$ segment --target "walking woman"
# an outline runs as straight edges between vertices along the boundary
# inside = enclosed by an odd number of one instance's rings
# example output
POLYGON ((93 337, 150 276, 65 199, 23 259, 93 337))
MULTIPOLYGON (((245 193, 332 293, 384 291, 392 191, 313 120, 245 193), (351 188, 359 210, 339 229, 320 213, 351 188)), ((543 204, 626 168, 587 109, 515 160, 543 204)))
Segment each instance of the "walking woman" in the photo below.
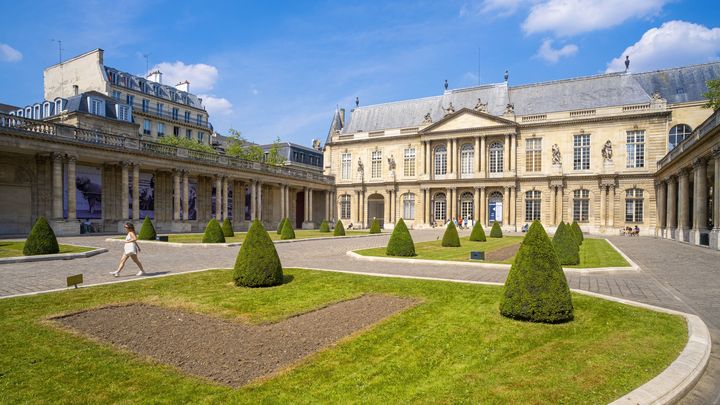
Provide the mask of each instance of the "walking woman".
POLYGON ((142 263, 138 259, 137 255, 140 250, 136 242, 137 238, 133 223, 128 222, 123 226, 127 234, 124 245, 124 253, 120 260, 118 268, 115 272, 109 273, 117 278, 124 267, 126 262, 130 257, 136 263, 140 270, 136 275, 139 276, 145 275, 142 263))

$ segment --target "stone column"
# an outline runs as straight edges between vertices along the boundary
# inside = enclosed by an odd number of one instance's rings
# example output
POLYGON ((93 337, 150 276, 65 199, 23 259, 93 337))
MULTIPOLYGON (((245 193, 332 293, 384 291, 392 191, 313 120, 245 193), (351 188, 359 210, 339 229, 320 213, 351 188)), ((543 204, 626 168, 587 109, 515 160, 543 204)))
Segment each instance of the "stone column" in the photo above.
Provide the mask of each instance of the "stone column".
POLYGON ((139 203, 140 187, 140 180, 139 182, 140 174, 140 168, 138 164, 134 162, 133 166, 132 183, 133 196, 132 194, 132 220, 136 222, 140 220, 140 207, 139 203))
POLYGON ((215 203, 215 219, 219 221, 222 219, 222 177, 219 175, 215 175, 215 191, 216 189, 215 198, 216 196, 215 203))
POLYGON ((121 213, 122 221, 126 221, 129 216, 128 210, 129 190, 129 184, 128 162, 121 162, 121 213))
POLYGON ((430 176, 431 178, 432 170, 432 146, 430 141, 426 141, 425 143, 426 147, 426 154, 425 158, 426 160, 426 175, 430 176))
POLYGON ((257 218, 262 222, 264 217, 263 216, 263 192, 262 187, 263 185, 262 181, 258 181, 257 184, 257 201, 256 205, 257 209, 257 218))
POLYGON ((76 201, 77 197, 76 182, 76 157, 72 156, 68 156, 67 182, 68 186, 68 221, 76 221, 76 208, 77 206, 76 201))
POLYGON ((506 134, 505 136, 504 147, 503 172, 508 173, 510 172, 510 134, 506 134))
POLYGON ((183 188, 182 195, 183 219, 187 221, 189 218, 189 174, 187 170, 182 170, 182 178, 183 188))
POLYGON ((714 249, 720 250, 720 145, 713 150, 714 168, 713 204, 713 218, 712 216, 714 227, 711 236, 710 246, 714 249))
POLYGON ((452 140, 453 150, 453 173, 455 174, 454 178, 459 178, 460 176, 460 167, 459 160, 460 162, 459 153, 458 139, 454 139, 452 140))
POLYGON ((257 210, 257 181, 252 181, 249 183, 250 187, 251 196, 250 201, 250 220, 253 221, 257 218, 256 214, 257 210))
POLYGON ((224 176, 222 181, 223 183, 222 203, 223 213, 223 219, 224 219, 228 218, 229 212, 228 208, 229 196, 228 183, 229 185, 228 178, 224 176))
POLYGON ((285 200, 285 185, 281 184, 280 185, 280 218, 281 222, 286 216, 285 211, 285 205, 286 207, 285 200))
POLYGON ((556 186, 556 190, 555 219, 557 225, 563 220, 563 206, 564 192, 562 186, 556 186))
POLYGON ((480 171, 483 175, 486 171, 486 163, 487 159, 486 150, 486 141, 485 137, 481 137, 480 140, 480 150, 478 156, 480 171))
POLYGON ((509 225, 516 226, 516 205, 517 195, 515 187, 510 187, 509 190, 509 214, 508 212, 509 225))
POLYGON ((478 221, 480 217, 480 202, 479 197, 480 199, 479 187, 474 187, 473 202, 473 211, 472 216, 474 221, 478 221))
POLYGON ((392 222, 391 221, 391 212, 392 206, 391 208, 392 191, 390 190, 386 190, 386 195, 384 199, 384 215, 383 222, 384 224, 392 222))
POLYGON ((326 190, 324 194, 325 194, 325 205, 324 220, 330 220, 331 218, 331 212, 330 214, 331 208, 331 198, 330 200, 331 192, 327 190, 326 190))
POLYGON ((700 235, 705 232, 707 232, 707 220, 708 216, 707 207, 708 194, 707 179, 707 160, 700 158, 695 160, 694 165, 694 186, 693 213, 693 223, 694 243, 698 245, 700 244, 700 235))
POLYGON ((452 141, 453 140, 450 139, 446 140, 447 158, 447 172, 448 174, 452 174, 452 167, 453 169, 452 160, 452 141))
POLYGON ((52 157, 53 179, 52 184, 52 215, 54 219, 63 220, 63 172, 62 168, 63 162, 63 156, 59 154, 53 154, 52 157))
POLYGON ((176 169, 173 173, 173 220, 176 221, 180 220, 180 177, 179 173, 176 169))
POLYGON ((486 225, 487 225, 487 215, 486 211, 487 209, 486 192, 485 187, 480 187, 480 204, 479 202, 480 210, 479 212, 481 224, 486 225))
POLYGON ((422 197, 422 206, 421 219, 423 224, 427 224, 429 223, 427 214, 428 212, 428 200, 427 196, 428 194, 426 189, 421 189, 422 197))
POLYGON ((548 190, 549 190, 549 201, 550 205, 549 214, 549 225, 552 226, 556 225, 557 223, 555 219, 556 213, 556 187, 551 185, 548 190))
POLYGON ((677 226, 677 177, 671 177, 666 180, 667 186, 666 211, 667 211, 666 219, 667 235, 668 238, 675 239, 675 235, 677 226))
POLYGON ((511 133, 510 138, 509 160, 508 164, 510 173, 514 173, 515 172, 515 168, 516 164, 515 159, 515 155, 516 135, 511 133))
POLYGON ((502 218, 503 226, 506 227, 509 225, 509 205, 510 201, 509 200, 510 188, 506 186, 505 188, 504 186, 503 201, 503 209, 502 218))
POLYGON ((600 225, 599 223, 600 228, 604 228, 606 224, 606 206, 605 208, 607 197, 606 186, 604 185, 600 185, 600 225))
POLYGON ((656 235, 663 236, 666 227, 667 209, 667 195, 666 197, 667 191, 666 184, 663 180, 656 183, 657 197, 656 195, 657 217, 657 227, 659 231, 656 235))
POLYGON ((690 204, 689 197, 690 199, 689 190, 689 172, 684 168, 679 174, 678 189, 679 198, 678 199, 678 232, 679 240, 687 242, 689 239, 689 227, 690 225, 689 220, 690 204))
POLYGON ((305 186, 304 191, 304 196, 303 194, 304 200, 304 209, 303 214, 304 218, 303 222, 309 222, 309 188, 305 186))
POLYGON ((615 204, 616 196, 616 188, 614 184, 613 185, 609 185, 608 200, 609 198, 608 205, 607 225, 610 229, 614 227, 615 204))
POLYGON ((480 137, 476 135, 475 140, 474 149, 475 159, 474 166, 473 170, 475 175, 474 177, 477 177, 481 171, 481 163, 480 142, 480 137))

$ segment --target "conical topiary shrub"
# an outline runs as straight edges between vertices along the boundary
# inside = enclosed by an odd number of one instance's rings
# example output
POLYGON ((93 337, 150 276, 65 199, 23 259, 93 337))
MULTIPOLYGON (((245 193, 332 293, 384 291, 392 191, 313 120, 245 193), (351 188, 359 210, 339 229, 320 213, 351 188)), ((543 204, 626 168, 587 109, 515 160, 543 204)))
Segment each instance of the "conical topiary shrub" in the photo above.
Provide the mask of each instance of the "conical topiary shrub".
POLYGON ((338 220, 335 226, 334 232, 334 236, 345 236, 345 232, 344 225, 341 220, 338 220))
POLYGON ((553 246, 557 255, 561 265, 574 265, 579 264, 579 249, 571 228, 563 222, 561 221, 557 228, 552 240, 553 246))
POLYGON ((283 240, 288 240, 295 239, 296 237, 294 230, 289 220, 288 220, 284 222, 284 223, 280 239, 283 240))
POLYGON ((222 230, 224 237, 234 237, 234 232, 231 221, 227 218, 223 221, 222 228, 222 230))
POLYGON ((486 236, 482 225, 480 221, 477 221, 474 226, 471 232, 470 238, 469 239, 470 241, 474 241, 485 242, 486 240, 486 236))
POLYGON ((155 240, 157 236, 156 231, 151 221, 149 216, 146 216, 143 222, 141 227, 140 232, 136 237, 140 240, 155 240))
POLYGON ((491 229, 490 236, 492 238, 502 238, 503 236, 502 230, 499 223, 495 220, 494 222, 491 229))
POLYGON ((27 256, 59 253, 59 246, 54 232, 47 221, 44 217, 39 217, 30 232, 25 242, 23 249, 23 254, 27 256))
POLYGON ((323 220, 319 228, 319 232, 324 233, 329 233, 330 231, 329 225, 327 220, 323 220))
POLYGON ((403 256, 407 257, 416 255, 413 241, 409 231, 402 218, 400 218, 394 228, 386 248, 386 254, 389 256, 403 256))
POLYGON ((225 238, 221 227, 217 220, 213 218, 207 223, 204 234, 202 239, 202 243, 225 243, 225 238))
POLYGON ((285 222, 288 221, 289 223, 289 219, 287 217, 282 219, 281 220, 278 225, 277 229, 277 233, 279 236, 282 232, 283 227, 285 222))
POLYGON ((379 221, 375 218, 373 218, 369 232, 370 234, 374 234, 381 233, 381 229, 379 221))
POLYGON ((442 239, 442 247, 461 247, 458 233, 453 221, 450 221, 448 224, 442 239))
POLYGON ((571 224, 572 229, 577 245, 579 246, 583 243, 584 239, 583 233, 577 222, 578 221, 573 221, 572 226, 571 224))
POLYGON ((556 323, 568 321, 573 319, 573 307, 569 287, 558 258, 551 241, 539 221, 533 221, 518 251, 506 281, 500 304, 500 313, 507 317, 535 322, 556 323))
POLYGON ((236 286, 255 287, 266 287, 283 284, 283 273, 281 263, 274 245, 269 235, 257 218, 253 222, 242 244, 236 260, 233 272, 233 278, 236 286))

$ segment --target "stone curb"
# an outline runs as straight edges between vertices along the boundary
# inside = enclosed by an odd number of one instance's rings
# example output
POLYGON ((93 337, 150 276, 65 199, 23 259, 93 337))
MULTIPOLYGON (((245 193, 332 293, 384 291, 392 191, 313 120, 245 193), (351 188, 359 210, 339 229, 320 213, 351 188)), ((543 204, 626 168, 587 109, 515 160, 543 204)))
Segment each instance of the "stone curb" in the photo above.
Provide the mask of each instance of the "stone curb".
POLYGON ((52 254, 46 255, 24 256, 4 258, 0 258, 0 264, 20 263, 45 261, 66 260, 91 257, 109 251, 105 248, 96 248, 88 246, 72 245, 75 246, 85 247, 94 249, 86 252, 74 253, 52 254))
POLYGON ((641 270, 639 266, 632 260, 621 250, 608 239, 604 237, 604 240, 618 252, 630 265, 634 270, 641 270))
MULTIPOLYGON (((372 261, 394 263, 428 264, 441 265, 447 265, 449 264, 470 267, 499 270, 510 270, 511 264, 495 263, 465 262, 422 259, 407 259, 372 256, 364 256, 359 254, 354 251, 347 251, 346 254, 352 258, 364 261, 372 261)), ((564 272, 580 272, 584 273, 605 272, 639 270, 639 267, 614 267, 592 268, 569 268, 563 267, 564 272)))
MULTIPOLYGON (((153 240, 139 240, 139 244, 154 244, 175 247, 232 247, 241 246, 243 242, 221 243, 190 243, 168 242, 164 242, 153 240)), ((287 240, 275 240, 274 243, 292 243, 310 241, 320 240, 339 239, 337 238, 347 239, 382 236, 387 234, 382 234, 361 235, 330 237, 306 238, 287 240)), ((104 242, 124 242, 124 239, 108 238, 104 242)))

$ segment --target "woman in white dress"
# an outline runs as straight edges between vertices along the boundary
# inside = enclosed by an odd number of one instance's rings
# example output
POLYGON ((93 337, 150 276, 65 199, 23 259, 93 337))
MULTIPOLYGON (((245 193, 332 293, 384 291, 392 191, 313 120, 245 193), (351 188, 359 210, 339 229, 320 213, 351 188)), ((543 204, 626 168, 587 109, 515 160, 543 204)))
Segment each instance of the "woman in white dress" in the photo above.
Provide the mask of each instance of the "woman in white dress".
POLYGON ((133 224, 129 222, 124 225, 124 228, 127 234, 124 245, 124 253, 120 260, 118 268, 115 272, 109 273, 117 278, 124 267, 126 262, 130 257, 136 263, 140 270, 136 275, 139 276, 145 275, 143 267, 137 256, 140 249, 137 244, 137 236, 133 224))

